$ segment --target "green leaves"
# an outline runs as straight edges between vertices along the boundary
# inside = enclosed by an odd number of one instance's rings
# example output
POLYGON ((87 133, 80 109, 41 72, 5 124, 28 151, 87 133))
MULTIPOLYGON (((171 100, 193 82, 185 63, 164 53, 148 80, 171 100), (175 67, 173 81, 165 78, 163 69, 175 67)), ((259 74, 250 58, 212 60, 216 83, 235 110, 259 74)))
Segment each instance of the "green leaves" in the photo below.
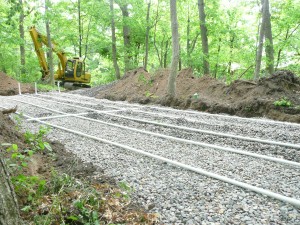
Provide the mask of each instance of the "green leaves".
POLYGON ((284 97, 282 98, 281 99, 276 101, 273 103, 275 106, 284 107, 292 107, 293 105, 291 101, 284 97))
POLYGON ((47 151, 52 151, 52 149, 49 143, 45 141, 44 142, 45 135, 49 132, 50 128, 41 126, 38 132, 39 133, 33 133, 27 130, 24 135, 26 144, 27 143, 30 144, 31 147, 33 151, 42 151, 45 149, 49 150, 47 151))

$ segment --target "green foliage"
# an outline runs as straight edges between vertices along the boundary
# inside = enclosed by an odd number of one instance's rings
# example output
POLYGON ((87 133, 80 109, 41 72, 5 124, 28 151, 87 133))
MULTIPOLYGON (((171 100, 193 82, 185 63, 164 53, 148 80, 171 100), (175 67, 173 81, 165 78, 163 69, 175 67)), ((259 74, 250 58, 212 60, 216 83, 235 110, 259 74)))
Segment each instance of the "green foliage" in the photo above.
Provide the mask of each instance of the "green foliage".
MULTIPOLYGON (((28 163, 25 161, 28 161, 28 157, 22 152, 19 151, 18 145, 15 144, 11 144, 10 147, 8 147, 6 151, 11 154, 10 157, 10 159, 6 162, 8 162, 8 166, 14 169, 15 170, 20 170, 24 168, 25 167, 27 167, 28 163)), ((30 157, 32 154, 32 152, 29 152, 29 149, 28 152, 30 157)))
POLYGON ((72 215, 67 218, 70 219, 73 221, 81 222, 82 223, 88 225, 98 225, 100 224, 99 215, 97 211, 92 210, 86 206, 89 206, 88 201, 90 199, 85 199, 86 201, 79 200, 74 203, 74 207, 79 210, 80 213, 76 215, 72 215))
MULTIPOLYGON (((225 1, 213 0, 206 2, 205 8, 208 32, 209 48, 210 53, 209 57, 211 76, 230 82, 238 78, 253 79, 254 63, 257 43, 257 26, 260 18, 259 3, 255 1, 225 1)), ((21 40, 18 29, 20 8, 23 7, 25 15, 24 28, 34 25, 43 33, 45 33, 44 22, 45 17, 40 10, 42 4, 32 0, 24 1, 22 7, 18 1, 6 1, 0 0, 0 70, 5 72, 21 82, 33 82, 39 80, 41 76, 39 64, 29 34, 25 30, 25 40, 21 40), (25 74, 20 74, 20 54, 19 45, 25 43, 26 57, 25 74)), ((81 36, 82 58, 85 58, 87 68, 92 74, 92 85, 106 84, 115 80, 115 76, 111 56, 111 33, 110 26, 111 18, 108 1, 81 0, 81 36)), ((296 73, 300 72, 299 59, 300 27, 298 22, 300 18, 300 6, 299 1, 288 0, 284 1, 274 0, 271 4, 275 65, 279 68, 289 69, 296 73)), ((202 55, 198 8, 196 0, 178 2, 178 13, 180 40, 180 56, 182 68, 191 67, 199 76, 203 75, 202 55)), ((165 1, 151 1, 149 27, 150 25, 148 68, 152 71, 162 67, 169 67, 172 54, 169 3, 165 1)), ((65 51, 68 57, 79 56, 78 1, 71 2, 63 0, 53 2, 47 17, 51 21, 52 37, 65 51)), ((126 50, 130 55, 130 65, 135 68, 142 66, 145 55, 145 44, 147 3, 145 1, 127 0, 129 16, 124 23, 130 28, 130 46, 126 50)), ((122 11, 116 3, 114 7, 115 12, 117 57, 122 74, 124 74, 124 57, 125 51, 123 37, 123 20, 122 11)), ((57 56, 54 61, 58 62, 57 56)))
MULTIPOLYGON (((48 84, 43 84, 39 83, 38 85, 37 83, 37 90, 41 92, 53 91, 57 91, 58 89, 58 87, 57 86, 53 86, 48 84)), ((60 89, 61 91, 66 90, 62 87, 60 87, 60 89)))
MULTIPOLYGON (((46 181, 36 176, 25 175, 24 170, 28 167, 28 163, 33 155, 35 151, 28 149, 24 149, 26 150, 19 149, 18 145, 14 144, 2 144, 2 146, 10 145, 6 150, 11 156, 5 160, 7 164, 11 174, 12 174, 11 179, 15 191, 18 196, 25 196, 28 203, 32 203, 35 199, 40 197, 45 190, 46 181)), ((29 205, 22 208, 23 211, 30 211, 31 207, 29 205)))
POLYGON ((122 197, 126 199, 129 199, 129 194, 134 190, 125 182, 119 182, 118 185, 122 191, 123 192, 116 192, 115 196, 116 195, 118 197, 122 197))
POLYGON ((140 73, 138 77, 138 81, 141 82, 145 85, 147 85, 152 86, 153 84, 153 79, 147 79, 143 73, 140 73))
POLYGON ((44 140, 45 135, 50 131, 50 128, 48 127, 41 126, 38 132, 37 133, 33 133, 27 130, 24 135, 26 144, 27 143, 30 144, 31 148, 35 151, 42 151, 45 149, 49 150, 47 151, 52 151, 50 144, 44 140))
POLYGON ((292 102, 285 97, 282 98, 278 100, 273 103, 275 106, 282 107, 291 107, 293 106, 292 102))
POLYGON ((192 97, 194 100, 198 100, 199 98, 199 94, 198 93, 194 93, 192 97))
MULTIPOLYGON (((15 188, 15 191, 17 195, 22 196, 27 196, 27 199, 28 203, 35 201, 38 198, 45 192, 46 188, 46 180, 42 179, 37 176, 27 176, 23 174, 18 174, 20 175, 14 176, 12 178, 12 182, 15 188)), ((23 211, 30 209, 27 207, 24 209, 23 207, 23 211)))
POLYGON ((20 131, 22 123, 23 114, 22 113, 19 115, 15 114, 13 117, 14 120, 16 125, 15 124, 15 129, 18 131, 20 131))
POLYGON ((109 83, 114 81, 116 78, 112 70, 105 67, 106 68, 98 69, 92 73, 92 86, 101 85, 109 83))
MULTIPOLYGON (((29 174, 32 168, 30 162, 38 158, 34 155, 45 149, 51 150, 50 145, 44 141, 45 136, 50 129, 42 126, 37 133, 32 133, 28 131, 24 134, 26 143, 25 149, 21 149, 17 144, 3 143, 0 145, 6 148, 6 152, 0 152, 1 156, 5 161, 11 174, 11 178, 14 189, 21 202, 21 210, 22 218, 25 219, 24 224, 42 224, 46 225, 57 224, 81 224, 90 225, 111 224, 120 220, 126 222, 126 219, 133 223, 132 210, 128 211, 123 209, 128 203, 129 195, 133 189, 124 182, 119 183, 119 188, 104 184, 96 183, 92 184, 85 181, 79 180, 67 174, 59 172, 53 169, 50 178, 46 172, 43 179, 42 173, 38 176, 29 174), (113 212, 114 217, 110 216, 108 212, 113 212)), ((137 224, 141 221, 145 222, 155 220, 155 215, 148 218, 145 213, 137 211, 135 216, 138 220, 137 224)), ((18 116, 17 120, 21 121, 18 116)))

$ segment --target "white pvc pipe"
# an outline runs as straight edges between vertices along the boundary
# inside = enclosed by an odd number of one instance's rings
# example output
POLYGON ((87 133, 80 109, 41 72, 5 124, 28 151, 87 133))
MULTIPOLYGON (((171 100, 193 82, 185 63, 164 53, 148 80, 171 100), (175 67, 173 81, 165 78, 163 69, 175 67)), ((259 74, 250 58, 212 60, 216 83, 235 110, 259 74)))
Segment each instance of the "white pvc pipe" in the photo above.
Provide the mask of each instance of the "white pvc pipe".
MULTIPOLYGON (((294 144, 275 141, 263 139, 254 138, 228 134, 223 133, 204 130, 197 129, 193 128, 190 128, 162 123, 140 119, 133 118, 114 114, 111 114, 111 113, 93 109, 81 106, 73 105, 68 103, 64 103, 62 104, 66 105, 96 112, 102 114, 106 114, 108 115, 126 119, 134 121, 152 124, 160 126, 170 127, 195 132, 205 133, 214 135, 219 136, 228 137, 236 139, 246 140, 247 141, 258 142, 266 144, 276 145, 280 146, 289 147, 297 149, 300 149, 300 145, 294 144)), ((37 98, 43 101, 53 102, 58 103, 52 100, 48 100, 37 98)), ((28 97, 35 98, 37 97, 29 96, 28 97)))
POLYGON ((37 83, 35 81, 35 93, 37 96, 37 83))
MULTIPOLYGON (((229 147, 224 147, 216 145, 209 144, 201 142, 198 142, 170 136, 151 132, 123 126, 93 119, 75 115, 76 114, 72 114, 73 117, 81 118, 82 119, 100 123, 112 126, 137 132, 151 135, 180 142, 185 143, 196 145, 198 146, 210 148, 224 151, 231 152, 238 154, 245 155, 253 157, 271 161, 289 165, 294 166, 300 167, 300 163, 283 159, 278 158, 259 154, 240 150, 231 148, 229 147)), ((35 104, 26 102, 19 100, 15 100, 23 103, 31 105, 51 111, 58 113, 66 114, 66 113, 56 110, 45 107, 39 106, 35 104)), ((32 119, 29 120, 33 120, 40 121, 40 119, 36 118, 32 119)))
POLYGON ((183 112, 191 114, 201 115, 215 117, 220 117, 234 119, 242 120, 251 121, 259 123, 279 124, 280 124, 292 126, 300 126, 300 124, 287 122, 277 121, 272 120, 268 119, 264 119, 246 118, 237 116, 225 115, 217 114, 213 114, 202 112, 188 110, 184 111, 180 111, 176 109, 170 108, 163 108, 150 106, 149 108, 151 108, 161 110, 170 111, 183 112))
MULTIPOLYGON (((268 119, 263 119, 249 118, 245 118, 237 116, 226 115, 214 114, 204 112, 187 110, 180 110, 172 108, 167 108, 152 106, 140 106, 141 108, 145 108, 156 109, 164 111, 171 111, 185 113, 190 114, 194 114, 202 116, 220 117, 234 119, 244 120, 248 121, 252 121, 260 123, 261 123, 280 124, 292 126, 300 126, 300 124, 287 122, 277 121, 272 120, 268 119)), ((125 105, 129 105, 131 104, 120 102, 114 101, 114 102, 110 104, 115 104, 125 105)))
MULTIPOLYGON (((55 99, 66 101, 77 103, 82 104, 88 105, 97 106, 98 104, 86 102, 82 103, 82 102, 69 99, 65 99, 61 97, 55 97, 51 95, 42 94, 38 94, 38 96, 42 96, 50 98, 55 99)), ((111 108, 113 108, 112 106, 111 108)))
MULTIPOLYGON (((56 125, 48 123, 43 121, 37 120, 39 122, 43 124, 57 128, 72 133, 98 141, 115 146, 146 156, 152 158, 159 160, 184 169, 192 171, 205 176, 220 180, 227 183, 232 184, 257 193, 262 194, 267 196, 284 202, 289 203, 297 207, 300 207, 300 200, 292 198, 261 188, 242 182, 220 175, 210 172, 204 170, 200 168, 198 168, 188 165, 163 157, 150 153, 121 144, 117 143, 104 139, 93 136, 77 131, 66 128, 56 125)), ((25 117, 32 119, 32 117, 26 116, 25 117)))
POLYGON ((18 81, 18 85, 19 95, 22 95, 21 90, 21 86, 19 82, 18 81))
MULTIPOLYGON (((143 119, 138 119, 120 115, 110 114, 108 112, 104 112, 96 110, 93 110, 99 113, 103 113, 112 116, 114 116, 126 119, 135 121, 140 122, 157 125, 160 126, 168 127, 185 130, 194 132, 210 134, 212 135, 219 136, 227 137, 237 139, 246 140, 244 141, 258 142, 266 144, 276 145, 298 149, 300 149, 300 145, 296 144, 287 143, 278 141, 274 141, 265 139, 254 138, 237 135, 231 134, 226 134, 224 133, 211 131, 193 128, 190 128, 182 126, 173 125, 164 123, 160 123, 143 119)), ((131 110, 136 111, 148 114, 156 114, 151 112, 146 112, 139 110, 133 109, 131 110)), ((84 109, 90 109, 85 107, 84 107, 84 109)), ((166 117, 170 117, 172 116, 168 116, 166 117)), ((206 124, 208 123, 204 123, 202 124, 206 124)))
MULTIPOLYGON (((59 111, 54 109, 49 109, 51 108, 41 106, 31 103, 20 100, 14 99, 10 99, 13 101, 21 102, 22 103, 32 105, 40 108, 45 110, 55 112, 61 114, 68 115, 67 113, 59 111)), ((114 110, 104 111, 107 112, 114 112, 123 111, 126 109, 121 109, 119 110, 114 110)), ((85 114, 84 112, 83 114, 85 114)), ((72 115, 71 113, 70 115, 72 115)))
POLYGON ((275 141, 263 139, 254 138, 224 133, 211 131, 185 127, 181 126, 173 125, 164 123, 160 123, 143 119, 138 119, 130 117, 118 115, 113 114, 104 112, 99 112, 105 114, 130 120, 140 122, 157 125, 160 126, 169 127, 189 131, 214 135, 217 136, 227 137, 237 139, 246 140, 244 141, 258 142, 266 144, 276 145, 298 149, 300 149, 300 145, 275 141))
POLYGON ((58 81, 57 84, 58 88, 58 92, 61 93, 60 88, 60 81, 58 81))
MULTIPOLYGON (((170 111, 180 112, 192 114, 196 114, 205 116, 220 117, 235 119, 245 120, 248 121, 252 121, 260 123, 280 124, 292 126, 300 126, 300 124, 287 122, 277 121, 276 121, 268 119, 245 118, 237 116, 226 115, 214 114, 204 112, 187 110, 180 110, 172 108, 165 108, 153 106, 138 106, 141 108, 149 108, 161 110, 170 111)), ((102 99, 100 100, 105 100, 109 103, 107 104, 117 104, 129 106, 133 104, 131 104, 118 101, 114 101, 113 103, 110 101, 106 99, 102 99)), ((82 97, 80 98, 90 99, 94 99, 96 98, 83 96, 76 94, 63 93, 65 94, 63 95, 70 95, 68 96, 75 95, 82 97)))
MULTIPOLYGON (((80 113, 78 114, 67 114, 54 116, 42 117, 31 119, 27 119, 27 121, 42 120, 49 119, 60 118, 67 117, 71 117, 83 115, 87 115, 89 113, 80 113)), ((62 111, 61 113, 63 113, 62 111)))

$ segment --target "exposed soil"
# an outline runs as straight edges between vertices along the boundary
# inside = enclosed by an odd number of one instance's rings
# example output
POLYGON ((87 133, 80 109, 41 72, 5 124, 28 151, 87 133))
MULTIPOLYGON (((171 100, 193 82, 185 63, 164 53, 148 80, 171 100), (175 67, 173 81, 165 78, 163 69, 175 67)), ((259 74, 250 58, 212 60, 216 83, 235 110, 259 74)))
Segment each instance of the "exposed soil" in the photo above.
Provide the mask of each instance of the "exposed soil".
POLYGON ((83 94, 88 93, 99 98, 106 98, 112 100, 126 100, 130 102, 137 102, 143 104, 153 103, 183 109, 189 108, 212 113, 223 113, 247 117, 265 117, 276 120, 286 121, 300 123, 300 78, 289 71, 278 71, 268 78, 262 78, 256 81, 237 80, 228 85, 219 80, 206 76, 199 78, 193 75, 192 69, 185 69, 179 72, 176 82, 176 97, 171 99, 166 94, 166 90, 169 74, 169 70, 165 69, 159 70, 153 76, 142 68, 138 68, 127 73, 122 79, 107 86, 96 87, 91 90, 79 90, 78 92, 83 94), (284 98, 292 103, 292 107, 275 106, 274 102, 284 98))
MULTIPOLYGON (((143 104, 153 103, 183 109, 191 108, 191 109, 213 113, 223 113, 247 117, 265 117, 276 120, 300 123, 300 78, 289 71, 277 71, 270 77, 266 78, 262 78, 257 81, 237 80, 228 85, 221 81, 207 76, 197 78, 193 73, 191 69, 184 69, 178 73, 176 84, 176 97, 171 99, 166 94, 166 90, 169 73, 169 69, 163 69, 159 70, 154 74, 150 74, 142 68, 140 68, 127 72, 120 80, 104 86, 95 87, 87 90, 77 90, 76 92, 99 98, 106 98, 112 100, 126 100, 130 102, 137 102, 143 104), (292 107, 275 106, 274 102, 284 98, 292 103, 292 107)), ((18 94, 18 82, 14 80, 2 72, 0 72, 0 95, 11 95, 18 94)), ((21 84, 22 93, 34 93, 34 88, 27 84, 21 84)))
MULTIPOLYGON (((0 72, 0 95, 14 95, 19 94, 18 82, 5 74, 6 73, 0 72)), ((27 84, 21 84, 21 92, 24 93, 34 93, 34 87, 31 86, 33 85, 27 84)))
MULTIPOLYGON (((27 176, 36 176, 47 181, 47 183, 52 183, 51 178, 54 170, 61 174, 66 174, 77 179, 79 183, 83 182, 88 184, 86 191, 97 190, 106 200, 106 202, 101 199, 99 201, 103 215, 100 214, 102 223, 100 224, 108 224, 112 222, 118 223, 139 224, 156 224, 157 219, 157 215, 148 213, 144 208, 137 204, 129 202, 121 197, 115 197, 122 192, 114 180, 104 175, 104 171, 96 167, 89 163, 85 163, 72 153, 66 151, 64 147, 61 143, 48 140, 52 148, 52 152, 40 151, 31 156, 28 163, 28 167, 24 167, 21 173, 27 176), (109 210, 109 215, 106 214, 109 210)), ((5 160, 11 158, 11 153, 7 152, 8 144, 18 144, 18 151, 22 153, 26 149, 30 149, 29 145, 25 141, 24 135, 17 130, 19 129, 9 116, 4 114, 0 110, 0 157, 5 160)), ((37 211, 28 212, 20 211, 22 219, 26 221, 26 224, 37 224, 32 221, 34 216, 39 215, 46 215, 49 209, 53 203, 49 194, 42 197, 42 202, 37 211)), ((62 206, 69 210, 74 216, 77 212, 73 205, 75 200, 74 198, 60 199, 62 206)), ((17 198, 19 205, 20 210, 29 204, 27 194, 17 193, 17 198)), ((76 192, 78 198, 85 193, 78 189, 64 195, 68 196, 76 192)), ((54 217, 50 224, 59 224, 54 217)), ((78 222, 69 224, 85 224, 78 222)), ((55 194, 55 201, 59 201, 55 194)), ((16 176, 17 174, 11 174, 16 176)))

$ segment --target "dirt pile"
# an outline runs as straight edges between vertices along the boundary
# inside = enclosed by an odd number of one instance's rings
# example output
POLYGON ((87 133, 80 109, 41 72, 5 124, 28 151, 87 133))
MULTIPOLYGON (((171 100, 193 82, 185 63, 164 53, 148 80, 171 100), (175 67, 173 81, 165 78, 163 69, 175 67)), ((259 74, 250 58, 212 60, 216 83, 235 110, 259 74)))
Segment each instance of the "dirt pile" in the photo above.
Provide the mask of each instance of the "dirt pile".
MULTIPOLYGON (((2 72, 0 72, 0 95, 6 95, 4 96, 13 95, 19 94, 18 83, 19 82, 15 80, 10 77, 4 73, 2 72)), ((22 93, 34 93, 34 89, 32 85, 28 84, 21 84, 21 89, 22 93)))
POLYGON ((165 97, 169 73, 170 71, 166 69, 162 69, 151 75, 142 68, 138 68, 129 72, 120 80, 105 87, 97 87, 92 90, 93 96, 100 98, 106 98, 112 100, 126 100, 130 102, 136 102, 144 104, 153 103, 184 109, 191 108, 196 110, 214 113, 224 113, 241 116, 250 117, 265 117, 277 120, 295 122, 300 123, 300 78, 289 71, 279 71, 267 78, 262 78, 257 81, 236 80, 229 85, 210 77, 205 76, 200 78, 195 77, 191 69, 185 69, 179 72, 176 82, 176 98, 170 99, 165 97), (273 103, 282 99, 291 102, 292 106, 288 107, 280 106, 275 106, 273 103))

